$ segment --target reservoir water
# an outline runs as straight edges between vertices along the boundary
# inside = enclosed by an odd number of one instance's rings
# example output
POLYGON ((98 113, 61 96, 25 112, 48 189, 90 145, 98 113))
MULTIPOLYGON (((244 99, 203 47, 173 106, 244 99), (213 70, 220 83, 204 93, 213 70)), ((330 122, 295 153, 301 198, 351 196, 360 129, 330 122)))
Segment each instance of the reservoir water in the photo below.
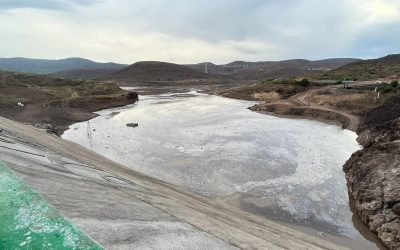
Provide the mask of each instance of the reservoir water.
POLYGON ((140 96, 140 101, 133 105, 98 112, 99 116, 87 122, 74 124, 63 134, 63 138, 76 142, 128 167, 180 187, 230 204, 243 210, 297 227, 301 230, 327 238, 356 249, 377 249, 376 245, 365 238, 354 225, 354 216, 350 209, 345 177, 341 167, 351 154, 359 149, 355 133, 335 126, 309 120, 280 118, 254 112, 247 109, 255 103, 193 92, 186 93, 176 93, 140 96), (128 127, 127 123, 138 123, 138 127, 128 127))

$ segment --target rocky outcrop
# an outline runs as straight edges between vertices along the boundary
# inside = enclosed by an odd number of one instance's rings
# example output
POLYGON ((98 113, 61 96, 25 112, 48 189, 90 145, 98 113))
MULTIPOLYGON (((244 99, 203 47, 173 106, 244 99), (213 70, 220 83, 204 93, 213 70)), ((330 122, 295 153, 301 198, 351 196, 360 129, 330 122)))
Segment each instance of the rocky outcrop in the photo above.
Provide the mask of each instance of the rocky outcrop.
POLYGON ((357 132, 359 136, 357 140, 365 148, 355 153, 344 165, 350 198, 354 200, 357 212, 362 221, 369 227, 371 231, 375 232, 386 246, 390 249, 400 249, 400 93, 388 100, 382 105, 368 112, 361 118, 361 122, 357 132))
POLYGON ((379 143, 386 142, 390 142, 400 138, 400 92, 398 94, 387 100, 384 104, 373 109, 368 112, 361 118, 361 122, 357 130, 358 136, 358 142, 365 147, 368 147, 374 144, 379 143))

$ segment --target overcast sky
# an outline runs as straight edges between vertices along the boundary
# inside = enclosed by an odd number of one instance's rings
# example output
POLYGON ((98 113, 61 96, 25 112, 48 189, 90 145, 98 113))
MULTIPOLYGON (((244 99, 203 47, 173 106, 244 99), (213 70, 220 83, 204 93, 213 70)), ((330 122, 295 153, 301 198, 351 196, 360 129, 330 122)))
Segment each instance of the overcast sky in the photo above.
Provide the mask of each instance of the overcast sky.
POLYGON ((393 53, 400 53, 400 0, 0 0, 0 57, 24 57, 58 59, 68 57, 83 57, 99 61, 111 61, 123 63, 131 63, 144 60, 156 60, 180 63, 192 63, 206 61, 225 63, 236 60, 258 61, 296 58, 317 59, 332 57, 374 58, 393 53))

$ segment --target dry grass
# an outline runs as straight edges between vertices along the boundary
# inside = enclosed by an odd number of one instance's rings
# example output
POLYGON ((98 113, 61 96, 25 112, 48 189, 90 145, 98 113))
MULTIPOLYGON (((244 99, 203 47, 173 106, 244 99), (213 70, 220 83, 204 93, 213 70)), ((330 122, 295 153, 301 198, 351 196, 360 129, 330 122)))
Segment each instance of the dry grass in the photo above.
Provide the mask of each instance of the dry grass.
POLYGON ((338 91, 333 93, 321 93, 312 97, 312 101, 319 105, 345 111, 351 113, 355 115, 361 115, 366 112, 378 106, 387 99, 393 95, 391 94, 382 94, 380 100, 376 102, 375 101, 376 94, 372 91, 350 92, 342 92, 338 91))
POLYGON ((281 97, 277 92, 273 91, 269 92, 254 93, 253 96, 255 99, 267 102, 273 102, 277 101, 281 99, 281 97))
POLYGON ((0 107, 9 108, 16 106, 19 101, 26 104, 34 104, 42 106, 61 106, 66 103, 75 98, 112 95, 126 93, 115 84, 83 80, 71 80, 39 75, 24 74, 0 71, 0 107))

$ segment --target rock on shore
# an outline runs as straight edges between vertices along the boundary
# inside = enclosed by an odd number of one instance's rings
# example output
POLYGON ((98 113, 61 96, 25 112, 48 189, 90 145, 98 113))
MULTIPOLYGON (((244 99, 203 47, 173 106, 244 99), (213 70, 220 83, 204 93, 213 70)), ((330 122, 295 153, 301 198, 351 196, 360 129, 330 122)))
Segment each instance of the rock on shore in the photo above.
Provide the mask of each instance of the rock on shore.
POLYGON ((359 136, 357 140, 365 148, 355 153, 354 153, 344 166, 348 187, 350 197, 355 201, 355 205, 358 215, 365 224, 369 226, 370 230, 376 233, 385 245, 390 249, 400 249, 400 92, 387 101, 382 105, 368 112, 362 117, 360 125, 357 131, 359 136))

